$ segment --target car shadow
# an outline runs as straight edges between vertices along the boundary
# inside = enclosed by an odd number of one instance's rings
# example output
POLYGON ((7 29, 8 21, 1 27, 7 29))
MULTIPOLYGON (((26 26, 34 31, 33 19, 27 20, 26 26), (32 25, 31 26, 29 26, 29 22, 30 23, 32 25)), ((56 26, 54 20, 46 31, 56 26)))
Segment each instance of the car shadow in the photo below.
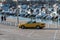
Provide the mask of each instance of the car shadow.
POLYGON ((24 28, 26 29, 37 30, 60 30, 60 28, 45 28, 41 29, 31 28, 24 28))

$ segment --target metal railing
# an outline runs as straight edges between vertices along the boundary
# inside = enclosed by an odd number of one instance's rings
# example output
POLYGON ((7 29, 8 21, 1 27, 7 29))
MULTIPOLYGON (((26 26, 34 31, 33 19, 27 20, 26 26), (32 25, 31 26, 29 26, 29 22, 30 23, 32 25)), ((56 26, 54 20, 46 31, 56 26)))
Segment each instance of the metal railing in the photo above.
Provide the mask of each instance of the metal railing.
POLYGON ((2 24, 10 26, 16 26, 16 23, 14 22, 3 21, 1 22, 0 20, 0 24, 2 24))

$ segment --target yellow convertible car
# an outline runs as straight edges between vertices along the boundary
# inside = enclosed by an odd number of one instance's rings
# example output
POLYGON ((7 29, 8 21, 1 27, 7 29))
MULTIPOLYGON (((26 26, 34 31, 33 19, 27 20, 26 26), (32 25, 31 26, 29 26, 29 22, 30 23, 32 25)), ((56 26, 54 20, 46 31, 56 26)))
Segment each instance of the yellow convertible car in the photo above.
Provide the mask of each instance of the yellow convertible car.
POLYGON ((34 21, 30 21, 24 24, 19 24, 19 26, 18 24, 19 28, 25 29, 23 28, 32 28, 43 29, 45 27, 45 23, 42 23, 34 21))

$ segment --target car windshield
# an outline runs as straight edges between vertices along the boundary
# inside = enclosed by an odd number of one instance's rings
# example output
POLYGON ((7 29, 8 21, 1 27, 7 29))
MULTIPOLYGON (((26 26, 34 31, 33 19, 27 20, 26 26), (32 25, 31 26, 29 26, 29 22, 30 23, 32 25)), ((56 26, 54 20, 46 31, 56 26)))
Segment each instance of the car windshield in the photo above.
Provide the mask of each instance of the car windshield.
POLYGON ((32 23, 36 23, 36 21, 29 21, 28 24, 32 23))

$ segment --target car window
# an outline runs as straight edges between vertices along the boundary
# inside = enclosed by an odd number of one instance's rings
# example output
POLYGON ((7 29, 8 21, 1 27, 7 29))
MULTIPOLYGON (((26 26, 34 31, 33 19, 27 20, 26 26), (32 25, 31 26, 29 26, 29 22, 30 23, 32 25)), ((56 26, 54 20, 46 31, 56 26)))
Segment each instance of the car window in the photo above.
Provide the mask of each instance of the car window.
POLYGON ((32 21, 28 22, 27 24, 36 23, 36 21, 30 22, 32 21))
POLYGON ((36 21, 32 22, 35 23, 36 23, 36 21))
POLYGON ((30 24, 34 22, 29 22, 26 24, 30 24))
POLYGON ((30 22, 26 23, 28 24, 32 23, 30 22))

